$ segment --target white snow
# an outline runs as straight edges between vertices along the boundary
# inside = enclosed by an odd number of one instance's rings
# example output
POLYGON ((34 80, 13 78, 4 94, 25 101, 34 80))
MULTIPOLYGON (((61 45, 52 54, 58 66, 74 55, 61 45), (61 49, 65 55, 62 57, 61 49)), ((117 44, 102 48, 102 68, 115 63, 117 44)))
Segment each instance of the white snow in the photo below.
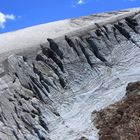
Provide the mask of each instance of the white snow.
POLYGON ((95 22, 99 24, 100 25, 109 23, 125 17, 129 15, 132 15, 140 10, 140 8, 136 8, 134 9, 130 9, 126 11, 121 11, 117 14, 116 15, 112 13, 112 14, 103 13, 99 14, 98 13, 99 17, 94 15, 72 19, 61 20, 56 22, 53 22, 45 24, 35 26, 12 32, 1 34, 0 35, 0 54, 3 54, 4 54, 2 58, 2 55, 1 55, 0 59, 1 61, 5 58, 10 55, 14 52, 21 52, 25 49, 28 49, 33 47, 37 47, 40 45, 38 44, 45 43, 47 40, 47 38, 57 38, 69 33, 75 34, 80 31, 81 32, 96 28, 96 27, 94 24, 95 22))

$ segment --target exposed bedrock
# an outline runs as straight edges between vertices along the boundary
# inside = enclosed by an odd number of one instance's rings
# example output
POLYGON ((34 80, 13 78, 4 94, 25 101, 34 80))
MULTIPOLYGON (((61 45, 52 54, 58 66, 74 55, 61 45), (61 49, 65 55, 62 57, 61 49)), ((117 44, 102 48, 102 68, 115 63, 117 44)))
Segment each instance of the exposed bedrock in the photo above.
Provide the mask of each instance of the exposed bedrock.
POLYGON ((77 31, 76 35, 72 34, 68 34, 62 37, 54 39, 48 38, 45 43, 41 44, 33 50, 13 54, 0 64, 0 139, 5 140, 72 140, 85 139, 94 140, 98 139, 97 131, 92 124, 90 116, 92 111, 100 109, 120 99, 124 96, 126 84, 140 78, 140 18, 140 14, 138 13, 130 17, 106 24, 102 26, 96 23, 96 28, 81 33, 77 31))

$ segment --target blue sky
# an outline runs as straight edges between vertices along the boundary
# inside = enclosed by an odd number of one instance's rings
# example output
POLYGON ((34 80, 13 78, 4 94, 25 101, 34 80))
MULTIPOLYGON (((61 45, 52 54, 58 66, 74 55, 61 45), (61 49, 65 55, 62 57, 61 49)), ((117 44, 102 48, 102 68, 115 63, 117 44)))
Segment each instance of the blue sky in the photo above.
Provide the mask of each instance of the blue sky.
POLYGON ((121 9, 136 7, 140 7, 140 0, 0 0, 0 33, 9 32, 7 31, 12 31, 23 28, 35 25, 49 22, 63 19, 68 18, 77 17, 106 11, 110 11, 114 10, 121 9))

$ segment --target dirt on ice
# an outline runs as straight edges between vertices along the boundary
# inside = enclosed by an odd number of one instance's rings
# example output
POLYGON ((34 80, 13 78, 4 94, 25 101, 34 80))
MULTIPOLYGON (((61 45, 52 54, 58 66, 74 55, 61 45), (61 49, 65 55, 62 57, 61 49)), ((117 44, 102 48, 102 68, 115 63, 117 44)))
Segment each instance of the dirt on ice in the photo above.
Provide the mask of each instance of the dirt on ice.
POLYGON ((125 98, 121 101, 109 106, 109 107, 106 108, 97 113, 96 120, 95 119, 96 127, 100 130, 99 133, 99 139, 102 140, 139 140, 140 138, 140 82, 137 82, 128 84, 126 90, 127 92, 125 98))

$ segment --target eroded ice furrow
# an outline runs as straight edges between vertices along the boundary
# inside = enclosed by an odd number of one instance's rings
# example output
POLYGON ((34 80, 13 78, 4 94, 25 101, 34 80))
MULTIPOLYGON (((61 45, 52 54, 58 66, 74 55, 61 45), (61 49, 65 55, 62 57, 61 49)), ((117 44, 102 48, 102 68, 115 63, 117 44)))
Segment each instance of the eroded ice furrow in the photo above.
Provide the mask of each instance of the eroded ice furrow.
MULTIPOLYGON (((59 123, 59 121, 53 122, 52 121, 53 126, 54 124, 52 132, 50 133, 50 137, 53 139, 63 140, 65 137, 65 139, 76 140, 83 136, 87 137, 90 140, 97 140, 98 138, 97 131, 92 124, 91 116, 90 114, 95 110, 99 110, 121 99, 125 94, 126 85, 130 82, 132 82, 136 81, 140 79, 140 61, 139 57, 140 53, 139 49, 134 48, 137 46, 131 46, 128 51, 126 56, 126 53, 125 55, 126 67, 122 66, 115 66, 111 69, 112 68, 107 68, 102 75, 99 80, 102 81, 96 88, 96 89, 92 87, 93 88, 91 91, 83 93, 82 90, 80 94, 81 95, 77 95, 71 98, 62 104, 60 111, 61 116, 63 121, 59 123), (67 105, 64 104, 69 104, 67 105), (55 130, 54 128, 55 125, 55 130)), ((124 45, 120 46, 120 47, 124 48, 124 53, 125 51, 125 47, 124 45)), ((123 56, 121 59, 119 63, 124 60, 123 56)), ((116 53, 116 49, 112 54, 116 53)), ((90 82, 98 82, 94 80, 90 82)))
MULTIPOLYGON (((106 73, 102 75, 103 77, 99 80, 104 81, 109 81, 105 83, 100 83, 98 87, 95 87, 98 89, 92 89, 91 91, 84 93, 81 91, 80 95, 75 96, 70 99, 64 103, 63 104, 60 110, 60 114, 62 118, 62 121, 51 122, 50 125, 54 124, 53 125, 53 129, 51 133, 50 132, 50 137, 53 139, 64 140, 62 139, 77 140, 82 136, 86 137, 90 140, 97 140, 98 136, 96 128, 94 128, 91 117, 91 113, 96 110, 97 111, 121 99, 125 94, 126 87, 129 82, 133 82, 139 80, 140 78, 140 68, 135 65, 140 65, 140 61, 135 64, 131 65, 130 69, 129 66, 130 61, 126 63, 128 67, 122 72, 121 69, 124 67, 120 67, 120 69, 116 66, 111 69, 109 67, 106 73), (64 105, 67 104, 68 102, 68 105, 64 105)), ((140 52, 135 52, 135 56, 140 55, 140 52)), ((132 54, 131 57, 135 57, 132 54)), ((138 56, 137 59, 139 59, 138 56)))

